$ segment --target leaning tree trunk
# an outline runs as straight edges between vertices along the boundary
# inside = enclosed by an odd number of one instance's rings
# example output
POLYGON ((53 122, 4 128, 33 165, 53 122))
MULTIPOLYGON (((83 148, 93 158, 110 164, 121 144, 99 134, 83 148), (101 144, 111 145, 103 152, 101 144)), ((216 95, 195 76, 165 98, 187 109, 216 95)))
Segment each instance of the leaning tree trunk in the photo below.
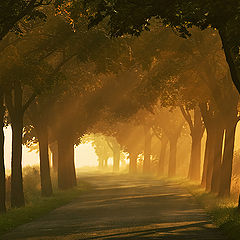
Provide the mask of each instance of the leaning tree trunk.
POLYGON ((143 169, 143 173, 148 174, 150 173, 150 164, 151 148, 151 142, 152 138, 151 133, 151 128, 148 126, 144 126, 145 143, 144 148, 144 156, 143 169))
POLYGON ((24 195, 23 188, 22 167, 22 138, 23 118, 21 114, 17 117, 16 115, 15 121, 12 121, 12 152, 11 173, 11 206, 14 207, 21 207, 25 205, 24 195))
POLYGON ((176 176, 176 159, 177 149, 177 145, 178 137, 171 137, 170 140, 170 149, 169 164, 168 173, 168 177, 172 177, 176 176))
POLYGON ((234 146, 236 127, 236 120, 235 122, 234 120, 229 122, 226 126, 225 133, 225 142, 224 147, 223 160, 221 168, 221 176, 219 193, 219 197, 229 197, 230 195, 231 182, 232 170, 233 154, 234 150, 234 146))
POLYGON ((129 163, 129 173, 131 174, 135 174, 137 171, 137 160, 138 154, 134 153, 129 153, 130 162, 129 163))
POLYGON ((48 197, 52 195, 53 191, 52 189, 52 185, 50 173, 49 157, 48 150, 48 134, 47 127, 45 126, 41 126, 38 132, 39 144, 40 165, 40 169, 41 185, 41 190, 42 196, 48 197))
POLYGON ((161 140, 161 147, 159 159, 158 170, 158 176, 163 176, 164 174, 165 161, 166 155, 166 150, 168 142, 168 141, 167 137, 163 135, 162 139, 161 140))
POLYGON ((6 184, 5 173, 4 154, 4 134, 3 130, 4 124, 4 114, 5 112, 3 102, 3 94, 4 93, 0 92, 0 213, 5 213, 6 211, 6 206, 5 202, 6 198, 6 184))
POLYGON ((76 175, 74 159, 74 144, 73 140, 70 136, 68 137, 62 137, 58 139, 58 187, 63 190, 65 189, 69 189, 77 185, 76 179, 76 175))
POLYGON ((214 193, 218 193, 219 189, 221 168, 222 154, 223 139, 224 131, 223 127, 220 125, 219 125, 216 130, 215 142, 214 149, 213 170, 211 184, 211 192, 214 193))

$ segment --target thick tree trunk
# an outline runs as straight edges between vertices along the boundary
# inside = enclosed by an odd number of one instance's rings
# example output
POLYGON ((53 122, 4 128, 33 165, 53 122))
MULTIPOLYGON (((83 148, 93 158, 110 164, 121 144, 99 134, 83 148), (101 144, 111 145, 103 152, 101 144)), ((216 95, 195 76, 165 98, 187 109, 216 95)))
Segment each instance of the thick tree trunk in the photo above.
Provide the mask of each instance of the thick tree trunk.
POLYGON ((236 127, 236 121, 231 121, 226 125, 225 134, 225 142, 224 147, 223 160, 221 168, 221 176, 219 193, 219 197, 229 197, 230 195, 231 182, 232 170, 233 155, 236 127))
POLYGON ((76 179, 76 175, 74 159, 74 145, 73 141, 71 137, 63 137, 58 140, 58 185, 59 189, 68 189, 73 187, 77 185, 76 179))
POLYGON ((215 161, 215 154, 216 146, 220 140, 219 140, 218 136, 219 137, 216 133, 217 132, 215 126, 213 129, 213 126, 211 130, 212 132, 212 139, 210 143, 209 150, 207 171, 206 182, 206 191, 211 191, 212 178, 213 174, 213 169, 215 161))
POLYGON ((120 160, 120 145, 118 143, 114 143, 113 146, 113 171, 115 172, 119 172, 120 160))
POLYGON ((130 162, 129 163, 129 173, 131 174, 135 174, 137 171, 137 160, 138 154, 134 153, 129 153, 130 162))
POLYGON ((150 164, 151 148, 151 139, 152 141, 151 128, 148 126, 144 126, 145 143, 144 150, 144 156, 143 169, 143 173, 148 174, 150 173, 150 164))
POLYGON ((168 173, 168 177, 172 177, 176 176, 176 159, 177 149, 177 145, 178 137, 174 137, 170 138, 170 149, 169 164, 168 173))
POLYGON ((189 168, 188 177, 189 179, 194 181, 198 181, 200 180, 200 176, 201 158, 201 141, 202 137, 201 133, 199 134, 194 134, 193 132, 192 137, 191 154, 190 160, 190 164, 189 168))
POLYGON ((213 169, 211 185, 211 192, 214 193, 218 193, 219 189, 220 179, 220 175, 222 156, 222 152, 223 140, 224 130, 222 126, 218 126, 216 130, 215 141, 214 150, 213 169))
POLYGON ((158 176, 163 176, 164 174, 165 160, 166 154, 166 150, 168 142, 168 141, 167 137, 163 135, 163 136, 161 140, 161 146, 160 155, 158 167, 158 176))
POLYGON ((0 213, 5 213, 6 211, 6 206, 5 202, 6 198, 6 184, 5 173, 4 154, 4 134, 3 130, 4 124, 4 111, 3 98, 3 94, 4 93, 0 92, 0 213))
POLYGON ((22 135, 23 121, 23 117, 24 116, 20 115, 19 116, 15 118, 15 122, 12 122, 12 152, 11 173, 11 206, 14 207, 21 207, 25 205, 24 195, 23 188, 22 167, 22 135))
POLYGON ((42 196, 46 196, 47 197, 51 196, 53 192, 52 187, 52 185, 50 173, 49 156, 48 151, 48 133, 47 128, 46 126, 42 126, 39 130, 38 139, 39 137, 39 144, 40 166, 40 170, 41 184, 41 188, 42 196))
POLYGON ((56 171, 57 173, 58 167, 58 145, 57 143, 53 143, 49 145, 52 156, 52 167, 55 173, 56 171))
MULTIPOLYGON (((240 92, 240 78, 239 73, 236 66, 234 62, 235 57, 233 56, 233 52, 231 51, 235 51, 238 57, 238 54, 239 50, 237 46, 232 46, 232 41, 228 39, 228 35, 226 29, 221 29, 220 31, 219 29, 219 34, 221 38, 224 52, 225 54, 226 60, 228 64, 230 71, 232 80, 238 91, 239 94, 240 92)), ((225 28, 225 26, 223 27, 225 28)))

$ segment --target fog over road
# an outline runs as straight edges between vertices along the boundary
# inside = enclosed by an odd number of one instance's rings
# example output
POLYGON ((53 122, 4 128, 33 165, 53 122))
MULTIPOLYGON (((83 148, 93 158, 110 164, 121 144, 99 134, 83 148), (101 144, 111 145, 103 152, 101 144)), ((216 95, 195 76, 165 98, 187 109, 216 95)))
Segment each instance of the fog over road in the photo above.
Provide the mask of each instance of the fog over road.
POLYGON ((148 178, 131 178, 128 176, 108 174, 110 175, 87 175, 81 179, 89 182, 95 186, 93 190, 81 196, 73 202, 67 205, 53 211, 49 214, 37 220, 19 227, 17 229, 1 238, 5 240, 20 239, 44 240, 48 239, 54 240, 107 239, 141 239, 198 240, 209 240, 226 239, 221 235, 220 231, 213 226, 203 209, 198 205, 187 191, 181 185, 181 183, 168 183, 156 179, 148 178))

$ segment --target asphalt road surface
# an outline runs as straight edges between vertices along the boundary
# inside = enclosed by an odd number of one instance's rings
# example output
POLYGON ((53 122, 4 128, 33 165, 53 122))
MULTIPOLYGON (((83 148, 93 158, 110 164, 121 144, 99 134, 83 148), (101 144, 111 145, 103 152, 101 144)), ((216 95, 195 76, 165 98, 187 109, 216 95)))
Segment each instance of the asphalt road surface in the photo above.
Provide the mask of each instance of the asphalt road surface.
POLYGON ((187 191, 181 185, 181 183, 168 183, 154 179, 148 178, 131 178, 128 176, 110 175, 88 175, 82 178, 95 186, 93 190, 81 196, 73 202, 67 205, 57 209, 45 216, 37 220, 19 227, 10 233, 2 237, 3 240, 21 239, 28 240, 54 240, 107 239, 126 239, 143 240, 147 239, 188 240, 216 240, 225 239, 219 230, 212 225, 204 210, 198 205, 187 191))

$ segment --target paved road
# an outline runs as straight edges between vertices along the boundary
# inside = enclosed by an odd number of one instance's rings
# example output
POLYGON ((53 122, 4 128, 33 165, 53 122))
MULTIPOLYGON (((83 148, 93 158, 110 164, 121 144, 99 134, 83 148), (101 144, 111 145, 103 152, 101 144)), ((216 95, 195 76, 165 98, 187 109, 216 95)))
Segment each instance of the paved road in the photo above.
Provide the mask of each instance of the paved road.
POLYGON ((84 180, 94 184, 96 188, 73 202, 54 211, 38 220, 19 227, 11 233, 4 236, 3 240, 21 239, 30 240, 64 240, 97 239, 101 240, 106 239, 126 239, 143 240, 147 239, 180 240, 216 240, 225 239, 218 230, 211 225, 207 216, 203 209, 195 202, 187 191, 178 183, 165 183, 155 179, 132 178, 125 176, 99 175, 85 176, 84 180))

